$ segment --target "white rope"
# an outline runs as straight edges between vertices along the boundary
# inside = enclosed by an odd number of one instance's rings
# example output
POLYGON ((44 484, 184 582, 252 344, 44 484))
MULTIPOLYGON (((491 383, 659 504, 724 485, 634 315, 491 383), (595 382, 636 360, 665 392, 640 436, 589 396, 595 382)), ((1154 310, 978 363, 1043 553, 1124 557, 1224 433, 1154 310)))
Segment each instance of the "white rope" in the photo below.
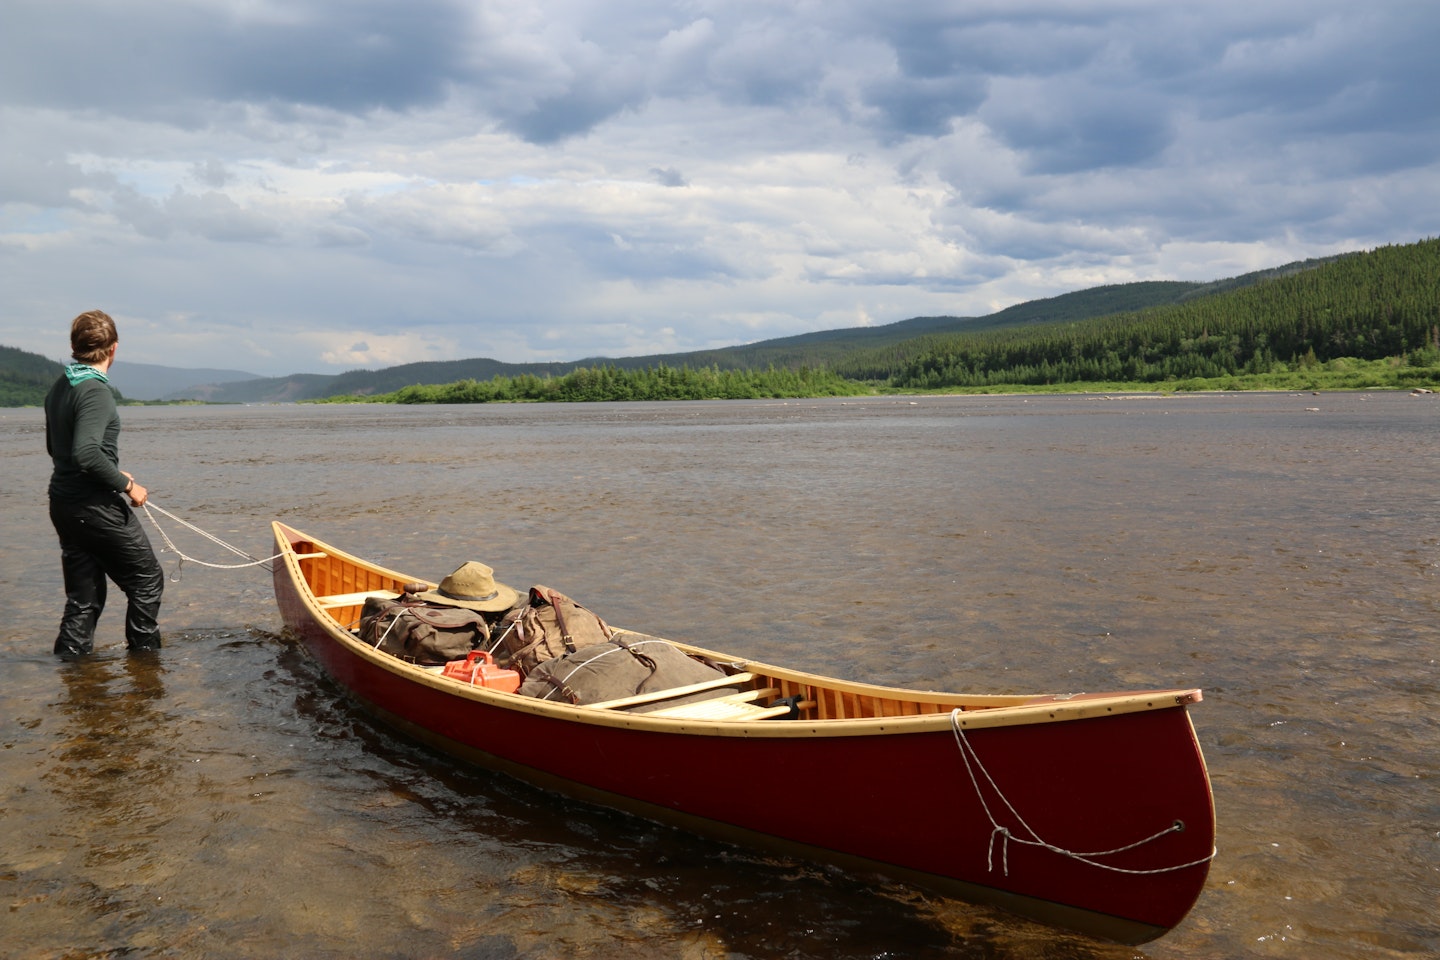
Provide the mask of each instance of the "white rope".
POLYGON ((518 619, 511 622, 496 640, 489 649, 488 653, 493 657, 496 652, 509 634, 514 630, 519 623, 518 619))
POLYGON ((1128 869, 1100 862, 1095 859, 1129 851, 1185 829, 1184 824, 1177 819, 1168 827, 1148 837, 1114 849, 1089 852, 1078 852, 1066 849, 1046 841, 1021 817, 986 769, 965 734, 959 719, 961 710, 956 709, 951 712, 951 723, 957 744, 979 801, 992 827, 987 853, 987 871, 993 872, 994 851, 997 839, 1001 846, 1002 868, 1004 875, 1009 876, 1008 852, 1010 842, 1039 847, 1097 868, 1130 875, 1148 875, 1172 872, 1199 865, 1213 860, 1217 852, 1214 848, 1209 855, 1183 864, 1146 870, 1128 869), (1028 836, 1021 836, 1000 824, 987 801, 976 773, 977 769, 1014 819, 1028 836))
POLYGON ((373 645, 373 649, 378 649, 405 614, 410 612, 408 608, 401 607, 392 618, 389 624, 373 645))
POLYGON ((281 553, 265 559, 258 559, 158 506, 153 504, 153 500, 148 500, 142 507, 150 521, 160 535, 166 547, 183 561, 188 561, 208 568, 226 570, 241 569, 268 564, 279 558, 281 553), (177 546, 155 518, 152 509, 229 551, 246 559, 250 562, 235 564, 219 564, 207 562, 188 556, 177 546))

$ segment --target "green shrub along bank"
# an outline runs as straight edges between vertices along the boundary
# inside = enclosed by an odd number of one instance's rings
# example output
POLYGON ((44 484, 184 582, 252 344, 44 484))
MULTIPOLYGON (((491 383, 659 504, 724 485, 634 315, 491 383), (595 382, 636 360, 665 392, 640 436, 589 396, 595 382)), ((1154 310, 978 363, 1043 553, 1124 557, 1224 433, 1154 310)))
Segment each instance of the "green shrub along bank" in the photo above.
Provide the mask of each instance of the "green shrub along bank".
POLYGON ((642 370, 620 370, 613 367, 581 368, 559 377, 540 377, 528 374, 515 377, 497 376, 488 381, 466 380, 444 385, 414 385, 392 393, 367 397, 332 397, 320 402, 462 403, 559 401, 563 402, 786 398, 865 395, 875 392, 870 386, 846 379, 833 372, 802 367, 798 370, 768 369, 763 371, 675 368, 662 365, 642 370))
MULTIPOLYGON (((1283 372, 1227 375, 1211 378, 1172 379, 1161 381, 1091 381, 1045 384, 1023 383, 998 383, 985 386, 945 387, 926 392, 936 394, 1036 394, 1224 392, 1255 391, 1291 392, 1302 391, 1419 390, 1440 391, 1440 362, 1427 366, 1414 366, 1405 360, 1396 358, 1374 361, 1339 358, 1330 362, 1283 372)), ((883 388, 882 393, 897 395, 914 395, 918 391, 883 388)))
MULTIPOLYGON (((445 385, 407 387, 393 393, 364 397, 338 397, 302 402, 333 403, 375 402, 392 403, 586 402, 642 400, 751 399, 879 395, 914 395, 922 391, 856 383, 823 371, 774 372, 775 376, 745 372, 664 368, 629 372, 601 368, 577 370, 563 377, 497 377, 489 381, 467 380, 445 385)), ((1417 366, 1402 358, 1368 361, 1351 358, 1300 364, 1292 370, 1158 381, 1109 380, 1042 384, 1018 382, 936 388, 925 392, 939 394, 1045 394, 1146 392, 1404 390, 1417 389, 1440 390, 1440 358, 1427 366, 1417 366)))

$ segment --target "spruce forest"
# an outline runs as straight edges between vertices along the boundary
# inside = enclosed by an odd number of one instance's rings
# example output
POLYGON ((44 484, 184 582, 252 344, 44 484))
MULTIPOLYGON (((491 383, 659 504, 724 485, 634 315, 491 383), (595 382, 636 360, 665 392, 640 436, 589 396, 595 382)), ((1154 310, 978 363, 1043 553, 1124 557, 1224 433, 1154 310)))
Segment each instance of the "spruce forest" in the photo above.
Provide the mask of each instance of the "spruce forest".
POLYGON ((854 357, 836 369, 849 378, 882 381, 902 391, 1011 384, 1168 383, 1312 370, 1338 360, 1381 361, 1430 373, 1416 378, 1433 382, 1440 359, 1440 239, 1415 244, 1385 247, 1229 292, 1175 304, 1077 322, 1035 325, 980 334, 931 337, 910 346, 911 356, 900 359, 854 357))

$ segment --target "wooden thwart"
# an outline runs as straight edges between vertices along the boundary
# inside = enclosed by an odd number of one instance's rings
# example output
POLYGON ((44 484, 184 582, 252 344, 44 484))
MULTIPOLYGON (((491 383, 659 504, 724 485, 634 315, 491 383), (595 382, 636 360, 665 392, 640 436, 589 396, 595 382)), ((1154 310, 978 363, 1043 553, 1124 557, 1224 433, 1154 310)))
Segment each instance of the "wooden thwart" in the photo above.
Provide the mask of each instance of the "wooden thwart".
POLYGON ((330 608, 352 606, 363 604, 365 600, 373 597, 388 598, 392 599, 397 596, 397 590, 373 590, 362 592, 317 596, 316 601, 321 608, 330 608))

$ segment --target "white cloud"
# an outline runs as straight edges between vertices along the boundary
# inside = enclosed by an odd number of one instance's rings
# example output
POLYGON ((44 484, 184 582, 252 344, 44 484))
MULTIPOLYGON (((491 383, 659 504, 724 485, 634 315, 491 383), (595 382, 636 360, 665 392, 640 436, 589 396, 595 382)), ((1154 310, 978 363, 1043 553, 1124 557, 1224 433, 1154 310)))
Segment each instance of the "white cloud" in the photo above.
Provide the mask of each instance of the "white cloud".
POLYGON ((353 331, 328 331, 322 335, 307 334, 303 339, 308 340, 326 364, 347 369, 369 368, 374 369, 417 362, 453 359, 454 342, 430 335, 396 334, 382 334, 371 331, 358 330, 353 331))

